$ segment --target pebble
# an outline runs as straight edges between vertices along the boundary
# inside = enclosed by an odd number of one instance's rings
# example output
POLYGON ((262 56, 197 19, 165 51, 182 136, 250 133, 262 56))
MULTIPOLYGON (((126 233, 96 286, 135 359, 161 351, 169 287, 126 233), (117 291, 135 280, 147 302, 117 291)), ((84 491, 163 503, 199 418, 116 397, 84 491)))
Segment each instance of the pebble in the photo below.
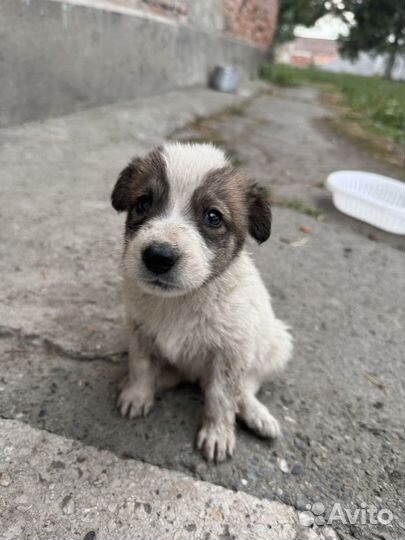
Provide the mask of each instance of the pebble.
POLYGON ((303 510, 306 508, 307 504, 307 499, 302 494, 298 494, 297 496, 295 505, 298 510, 303 510))
POLYGON ((95 540, 96 538, 96 533, 94 531, 91 531, 87 532, 83 539, 84 540, 95 540))
POLYGON ((320 527, 322 527, 325 523, 325 518, 322 516, 317 516, 315 519, 315 523, 320 527))
POLYGON ((296 475, 303 475, 304 473, 304 468, 302 464, 298 463, 294 464, 291 470, 291 474, 296 475))
POLYGON ((74 511, 74 503, 72 498, 71 495, 68 495, 63 498, 61 506, 64 513, 64 514, 69 515, 73 513, 74 511))
POLYGON ((320 502, 315 502, 312 506, 312 513, 317 516, 321 516, 325 511, 325 506, 320 502))
POLYGON ((286 474, 289 473, 289 469, 287 461, 283 458, 278 458, 277 461, 279 468, 282 472, 286 474))
POLYGON ((2 473, 1 475, 0 473, 0 485, 3 487, 7 487, 11 484, 11 480, 10 476, 6 473, 2 473))
POLYGON ((341 482, 337 481, 334 481, 333 484, 333 489, 338 492, 342 490, 343 486, 341 482))

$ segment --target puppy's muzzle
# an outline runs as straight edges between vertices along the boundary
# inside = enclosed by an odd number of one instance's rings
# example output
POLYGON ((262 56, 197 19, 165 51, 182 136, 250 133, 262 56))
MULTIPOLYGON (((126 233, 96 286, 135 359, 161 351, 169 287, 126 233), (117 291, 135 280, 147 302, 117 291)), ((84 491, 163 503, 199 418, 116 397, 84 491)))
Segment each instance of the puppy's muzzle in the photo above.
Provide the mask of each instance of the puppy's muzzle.
POLYGON ((142 251, 142 257, 143 263, 148 271, 156 275, 165 274, 175 265, 179 258, 179 255, 174 247, 167 243, 152 243, 142 251))

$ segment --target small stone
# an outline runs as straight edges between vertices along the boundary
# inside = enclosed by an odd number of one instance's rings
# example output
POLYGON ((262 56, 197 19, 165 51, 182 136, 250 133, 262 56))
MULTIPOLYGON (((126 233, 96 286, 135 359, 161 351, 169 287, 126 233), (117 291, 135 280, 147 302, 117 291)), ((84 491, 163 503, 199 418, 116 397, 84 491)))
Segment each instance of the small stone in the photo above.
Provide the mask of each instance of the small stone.
POLYGON ((315 502, 312 506, 312 513, 317 516, 318 516, 322 515, 325 511, 325 506, 320 502, 315 502))
POLYGON ((342 483, 338 481, 334 481, 332 485, 334 490, 338 492, 340 492, 343 488, 343 487, 342 483))
POLYGON ((152 512, 152 508, 150 503, 143 503, 143 506, 146 513, 149 514, 152 512))
POLYGON ((302 510, 306 509, 307 503, 307 501, 303 494, 298 494, 297 496, 295 505, 298 510, 302 510))
POLYGON ((2 473, 0 476, 0 485, 3 487, 7 487, 11 484, 11 480, 10 476, 6 473, 2 473))
POLYGON ((304 468, 301 463, 297 463, 295 464, 294 464, 291 470, 291 474, 296 475, 303 475, 304 473, 304 468))
POLYGON ((248 484, 248 480, 244 478, 242 478, 241 481, 242 485, 245 486, 248 484))
POLYGON ((96 538, 96 533, 94 531, 91 531, 87 532, 83 539, 84 540, 95 540, 96 538))
POLYGON ((302 225, 299 230, 304 233, 308 234, 312 232, 312 228, 308 226, 302 225))
POLYGON ((66 467, 64 463, 60 461, 52 461, 49 467, 49 469, 53 469, 58 470, 56 469, 62 470, 60 469, 65 469, 66 467))
POLYGON ((289 469, 287 461, 283 458, 278 458, 277 461, 279 468, 283 473, 287 474, 289 473, 289 469))
POLYGON ((63 512, 68 515, 72 514, 74 511, 74 503, 71 495, 66 495, 62 501, 62 504, 61 504, 63 512))
POLYGON ((324 525, 325 523, 325 518, 322 516, 317 516, 315 519, 315 524, 319 526, 320 527, 324 525))

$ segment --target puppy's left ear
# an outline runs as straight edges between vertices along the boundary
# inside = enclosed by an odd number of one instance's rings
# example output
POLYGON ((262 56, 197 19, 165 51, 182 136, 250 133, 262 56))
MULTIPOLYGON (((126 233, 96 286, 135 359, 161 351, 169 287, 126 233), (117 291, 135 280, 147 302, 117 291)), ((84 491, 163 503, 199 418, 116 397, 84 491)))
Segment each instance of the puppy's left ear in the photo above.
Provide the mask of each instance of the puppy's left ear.
POLYGON ((253 184, 250 191, 249 198, 249 234, 260 244, 266 241, 270 237, 271 229, 272 215, 269 201, 265 190, 256 184, 253 184))

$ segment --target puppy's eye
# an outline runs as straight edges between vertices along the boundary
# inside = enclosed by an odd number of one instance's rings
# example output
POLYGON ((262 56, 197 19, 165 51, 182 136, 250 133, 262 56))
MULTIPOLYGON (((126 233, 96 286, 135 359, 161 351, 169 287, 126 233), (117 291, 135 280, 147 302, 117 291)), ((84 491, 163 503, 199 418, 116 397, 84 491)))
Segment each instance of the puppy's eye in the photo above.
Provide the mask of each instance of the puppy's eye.
POLYGON ((210 209, 204 216, 204 223, 208 226, 213 228, 217 228, 221 226, 222 222, 223 222, 222 215, 219 211, 214 209, 210 209))
POLYGON ((144 195, 139 197, 136 202, 135 210, 138 215, 143 215, 149 211, 151 209, 152 205, 152 197, 148 195, 144 195))

